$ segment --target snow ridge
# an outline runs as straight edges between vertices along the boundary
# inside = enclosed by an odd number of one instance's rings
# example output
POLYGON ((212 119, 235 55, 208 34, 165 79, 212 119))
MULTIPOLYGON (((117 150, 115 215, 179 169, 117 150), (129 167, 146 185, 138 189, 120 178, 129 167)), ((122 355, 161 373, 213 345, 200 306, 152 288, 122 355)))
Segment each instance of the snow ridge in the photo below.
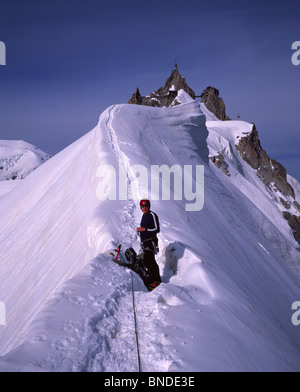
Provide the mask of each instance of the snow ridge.
POLYGON ((299 266, 299 257, 292 235, 287 227, 278 226, 280 213, 253 172, 234 153, 232 142, 241 130, 240 123, 230 122, 223 134, 219 123, 196 102, 169 108, 154 108, 131 105, 116 105, 109 108, 101 115, 98 126, 94 130, 36 170, 18 186, 18 191, 2 199, 0 218, 0 241, 3 246, 0 252, 0 300, 7 304, 7 326, 0 328, 0 370, 87 371, 137 371, 137 358, 132 305, 130 273, 112 262, 107 253, 118 244, 138 250, 139 242, 135 230, 141 217, 136 199, 144 192, 130 170, 133 165, 195 165, 205 165, 205 207, 202 212, 186 213, 183 203, 175 200, 154 202, 152 208, 160 217, 161 225, 159 263, 164 284, 149 294, 138 277, 134 276, 134 285, 143 371, 299 371, 300 340, 298 330, 291 324, 291 307, 299 292, 299 276, 295 272, 299 266), (129 200, 100 201, 96 198, 100 165, 111 165, 128 173, 129 200), (230 177, 224 175, 208 158, 210 150, 218 150, 221 145, 228 161, 230 177), (206 125, 206 119, 215 123, 206 125))

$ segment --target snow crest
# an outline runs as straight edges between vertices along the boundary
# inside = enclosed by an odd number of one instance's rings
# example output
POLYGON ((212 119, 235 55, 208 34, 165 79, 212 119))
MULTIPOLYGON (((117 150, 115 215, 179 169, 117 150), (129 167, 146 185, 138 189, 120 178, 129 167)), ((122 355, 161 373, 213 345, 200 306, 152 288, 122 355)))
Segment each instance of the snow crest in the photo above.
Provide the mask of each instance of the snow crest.
POLYGON ((226 133, 220 136, 220 126, 208 112, 205 116, 200 104, 195 101, 171 108, 154 108, 131 105, 116 105, 109 108, 101 115, 98 126, 87 135, 53 158, 27 177, 10 195, 2 198, 0 225, 1 256, 0 261, 0 298, 7 306, 7 325, 0 328, 0 370, 51 371, 138 371, 132 303, 131 282, 133 278, 137 312, 142 371, 270 371, 299 370, 300 340, 298 330, 291 323, 291 305, 297 298, 300 277, 294 272, 299 259, 291 233, 277 226, 280 211, 271 204, 269 196, 235 153, 233 142, 241 125, 232 121, 233 130, 230 136, 230 124, 226 124, 226 133), (205 165, 205 208, 200 212, 187 213, 182 201, 153 201, 152 209, 160 216, 161 226, 159 263, 163 284, 149 294, 138 277, 113 263, 108 253, 118 244, 138 250, 139 242, 136 232, 141 216, 138 203, 134 199, 101 201, 97 198, 98 174, 100 165, 121 166, 128 174, 128 187, 132 196, 139 197, 143 191, 129 170, 139 163, 149 168, 153 165, 205 165), (225 176, 209 160, 210 150, 218 149, 224 145, 224 152, 234 174, 230 177, 225 176), (206 119, 215 122, 206 125, 206 119), (255 188, 261 197, 255 197, 255 188))

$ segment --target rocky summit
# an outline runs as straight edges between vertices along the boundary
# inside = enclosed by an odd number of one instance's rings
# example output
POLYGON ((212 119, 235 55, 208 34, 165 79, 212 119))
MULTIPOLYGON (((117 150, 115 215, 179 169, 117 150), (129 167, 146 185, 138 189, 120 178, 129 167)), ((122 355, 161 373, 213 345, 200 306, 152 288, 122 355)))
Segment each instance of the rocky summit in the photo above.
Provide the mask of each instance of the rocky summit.
POLYGON ((149 96, 141 96, 140 92, 138 87, 135 92, 127 103, 133 104, 149 106, 156 107, 167 107, 174 106, 180 104, 176 99, 180 90, 184 90, 188 94, 195 100, 195 92, 187 85, 186 80, 182 76, 178 70, 177 64, 175 64, 175 68, 172 72, 170 76, 167 80, 164 86, 151 93, 149 96))
POLYGON ((282 214, 289 224, 292 230, 295 239, 300 245, 300 217, 290 212, 291 210, 295 210, 300 213, 300 206, 296 199, 295 191, 292 186, 288 181, 287 172, 284 166, 275 160, 269 157, 266 151, 262 148, 258 132, 255 125, 253 127, 252 132, 239 140, 236 147, 244 161, 248 163, 257 173, 257 175, 265 185, 269 193, 274 195, 274 200, 278 199, 284 210, 282 214), (279 194, 279 198, 275 196, 279 194))
POLYGON ((219 96, 219 92, 220 91, 215 88, 210 86, 205 89, 201 95, 201 102, 205 104, 205 105, 219 120, 223 121, 230 120, 230 119, 226 114, 226 110, 225 105, 223 99, 219 96))
POLYGON ((257 174, 268 188, 271 184, 280 192, 286 196, 290 196, 295 200, 295 194, 294 190, 287 180, 287 171, 280 163, 275 160, 270 158, 265 150, 261 146, 258 132, 255 125, 253 125, 253 129, 250 134, 240 139, 239 143, 236 146, 241 156, 253 169, 257 170, 257 174))

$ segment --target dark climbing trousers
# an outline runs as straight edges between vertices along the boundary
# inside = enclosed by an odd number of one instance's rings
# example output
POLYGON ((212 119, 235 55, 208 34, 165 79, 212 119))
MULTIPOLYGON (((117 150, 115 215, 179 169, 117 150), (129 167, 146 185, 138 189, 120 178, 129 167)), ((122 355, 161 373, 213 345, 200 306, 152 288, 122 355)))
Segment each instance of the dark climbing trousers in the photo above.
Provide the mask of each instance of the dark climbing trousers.
POLYGON ((159 268, 158 264, 156 263, 154 251, 154 246, 151 241, 150 243, 149 241, 145 244, 144 249, 144 258, 143 263, 144 261, 144 265, 148 270, 150 275, 148 283, 159 282, 161 283, 161 280, 159 268))

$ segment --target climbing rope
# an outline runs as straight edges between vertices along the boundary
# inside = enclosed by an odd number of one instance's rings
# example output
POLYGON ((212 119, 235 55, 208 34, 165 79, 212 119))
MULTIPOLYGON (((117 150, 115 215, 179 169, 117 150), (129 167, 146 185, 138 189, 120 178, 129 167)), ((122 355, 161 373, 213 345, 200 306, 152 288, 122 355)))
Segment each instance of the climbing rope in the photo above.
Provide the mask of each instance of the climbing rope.
MULTIPOLYGON (((136 308, 134 292, 134 279, 133 274, 131 271, 132 287, 132 294, 133 306, 134 320, 135 330, 136 342, 138 361, 138 371, 141 372, 142 372, 141 365, 140 350, 139 346, 139 342, 137 326, 137 321, 136 308)), ((112 218, 113 217, 110 217, 105 224, 102 230, 104 230, 107 225, 109 222, 111 220, 115 226, 116 226, 112 218)), ((121 245, 118 249, 117 258, 120 256, 121 259, 123 259, 123 256, 120 251, 121 251, 121 245)))
POLYGON ((141 371, 141 362, 140 355, 139 342, 137 326, 136 306, 135 303, 134 288, 133 275, 132 271, 131 273, 132 283, 132 295, 133 303, 134 321, 135 327, 136 343, 137 347, 138 363, 138 367, 140 373, 141 371))

